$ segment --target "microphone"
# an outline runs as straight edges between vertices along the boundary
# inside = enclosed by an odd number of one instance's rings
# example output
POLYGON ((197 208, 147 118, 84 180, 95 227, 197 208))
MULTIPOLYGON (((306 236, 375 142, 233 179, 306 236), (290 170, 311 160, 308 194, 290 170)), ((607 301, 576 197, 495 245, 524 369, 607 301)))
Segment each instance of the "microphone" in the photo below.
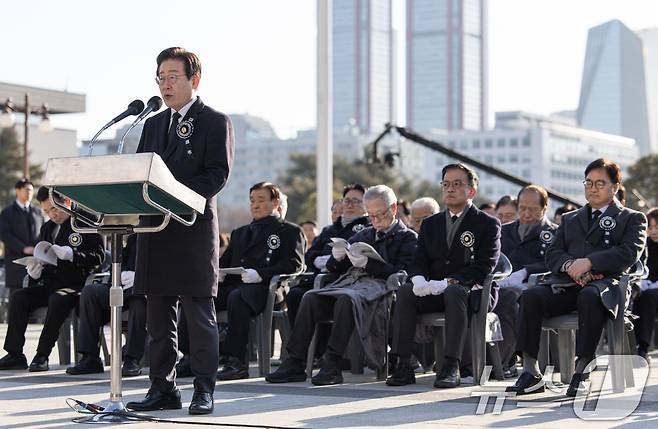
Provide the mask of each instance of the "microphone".
POLYGON ((157 96, 154 96, 149 99, 145 108, 144 109, 133 122, 123 135, 120 140, 117 152, 118 154, 122 154, 125 139, 128 133, 141 121, 152 112, 158 111, 162 107, 163 102, 161 98, 157 96))
POLYGON ((114 118, 102 127, 96 134, 92 139, 89 144, 89 150, 88 155, 91 156, 93 149, 93 143, 97 140, 101 133, 114 124, 120 121, 129 116, 136 115, 140 113, 144 108, 144 104, 141 100, 137 99, 129 104, 127 109, 123 112, 114 118))

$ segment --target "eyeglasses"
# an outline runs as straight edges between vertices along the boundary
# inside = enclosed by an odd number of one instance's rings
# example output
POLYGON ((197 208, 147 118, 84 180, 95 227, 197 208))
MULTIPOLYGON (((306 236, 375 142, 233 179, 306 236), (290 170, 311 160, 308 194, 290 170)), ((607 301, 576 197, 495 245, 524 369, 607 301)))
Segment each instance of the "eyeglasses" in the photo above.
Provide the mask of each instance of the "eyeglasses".
POLYGON ((385 220, 387 216, 390 212, 390 207, 383 212, 377 213, 378 214, 373 214, 367 213, 367 214, 370 219, 378 222, 379 221, 385 220))
POLYGON ((346 198, 342 200, 342 201, 344 205, 358 205, 362 204, 363 200, 354 198, 346 198))
POLYGON ((440 182, 440 186, 441 185, 443 189, 447 189, 451 187, 451 186, 455 189, 460 189, 467 185, 463 181, 459 180, 456 180, 452 182, 448 181, 444 181, 440 182))
POLYGON ((607 185, 611 183, 603 180, 598 180, 594 181, 594 182, 588 179, 582 182, 585 188, 590 189, 593 187, 596 187, 596 189, 602 189, 607 185))
POLYGON ((162 85, 166 82, 170 84, 170 85, 174 85, 176 83, 180 76, 179 75, 175 75, 171 74, 173 75, 163 76, 157 76, 156 75, 155 80, 158 85, 162 85))

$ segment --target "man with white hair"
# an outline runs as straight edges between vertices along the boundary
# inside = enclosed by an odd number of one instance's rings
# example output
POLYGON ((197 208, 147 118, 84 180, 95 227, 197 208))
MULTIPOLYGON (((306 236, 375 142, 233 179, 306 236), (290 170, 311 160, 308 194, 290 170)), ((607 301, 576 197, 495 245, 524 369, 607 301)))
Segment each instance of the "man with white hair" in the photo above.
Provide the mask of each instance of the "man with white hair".
POLYGON ((424 197, 414 200, 411 206, 410 225, 412 229, 418 233, 420 232, 420 227, 423 220, 428 217, 439 212, 440 208, 438 202, 434 199, 430 197, 424 197))
POLYGON ((386 185, 369 187, 363 196, 367 213, 372 224, 349 239, 350 245, 361 242, 371 245, 381 255, 382 261, 353 251, 352 247, 334 247, 326 266, 329 271, 341 275, 335 282, 322 289, 314 289, 304 294, 287 348, 289 355, 277 370, 266 377, 267 381, 273 383, 298 382, 306 379, 304 362, 317 322, 332 319, 334 324, 320 371, 311 379, 314 385, 342 384, 343 378, 338 363, 346 349, 352 333, 355 329, 362 344, 369 366, 381 369, 385 361, 386 347, 386 319, 388 315, 386 297, 394 286, 386 281, 392 274, 409 269, 416 246, 417 235, 396 218, 397 208, 397 199, 394 192, 386 185))

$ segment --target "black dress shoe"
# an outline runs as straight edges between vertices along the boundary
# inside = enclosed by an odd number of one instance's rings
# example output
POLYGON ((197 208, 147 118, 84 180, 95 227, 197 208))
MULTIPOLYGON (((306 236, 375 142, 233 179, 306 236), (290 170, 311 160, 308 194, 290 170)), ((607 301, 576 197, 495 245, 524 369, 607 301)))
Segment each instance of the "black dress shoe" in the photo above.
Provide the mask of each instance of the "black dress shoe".
POLYGON ((386 384, 390 386, 402 386, 410 384, 415 384, 416 380, 415 377, 415 373, 414 369, 408 360, 403 360, 398 364, 394 373, 386 379, 386 384))
POLYGON ((277 370, 269 374, 265 378, 265 380, 271 383, 304 382, 307 377, 303 361, 289 357, 283 361, 277 370))
POLYGON ((29 372, 34 372, 49 371, 48 358, 47 356, 37 354, 34 358, 29 367, 29 372))
POLYGON ((517 380, 514 385, 506 388, 506 392, 516 392, 517 395, 521 395, 535 393, 539 393, 544 392, 545 388, 545 384, 542 377, 536 377, 528 372, 524 371, 517 380))
POLYGON ((26 357, 22 354, 18 355, 14 354, 9 354, 0 359, 0 370, 6 370, 25 369, 28 367, 26 357))
POLYGON ((459 368, 456 366, 449 366, 445 363, 444 366, 439 374, 437 374, 434 384, 434 388, 454 388, 459 386, 461 381, 459 368))
POLYGON ((191 369, 190 357, 188 355, 184 355, 176 365, 176 374, 177 378, 193 377, 194 375, 191 369))
POLYGON ((585 374, 581 373, 574 373, 571 380, 566 392, 566 396, 571 397, 575 397, 579 391, 586 391, 586 386, 580 387, 582 381, 584 381, 588 378, 585 374))
POLYGON ((151 411, 173 409, 181 409, 182 407, 181 399, 179 390, 175 390, 171 392, 166 393, 155 390, 149 390, 145 398, 141 401, 128 402, 126 405, 127 408, 136 411, 151 411))
POLYGON ((214 402, 213 397, 211 393, 204 392, 200 392, 195 390, 189 408, 189 414, 195 415, 204 414, 209 414, 213 412, 214 408, 214 402))
POLYGON ((329 385, 342 384, 343 382, 342 370, 341 370, 339 365, 339 361, 330 357, 326 357, 323 359, 323 363, 318 374, 312 377, 311 381, 313 385, 329 385))
POLYGON ((512 378, 514 378, 518 376, 518 371, 516 367, 517 366, 512 366, 503 369, 503 375, 505 379, 512 378))
POLYGON ((249 378, 249 369, 248 365, 244 363, 239 359, 234 357, 230 357, 225 365, 218 371, 217 376, 217 380, 223 381, 243 379, 249 378))
POLYGON ((141 375, 142 371, 140 366, 137 360, 132 358, 126 358, 123 364, 122 369, 122 377, 132 377, 141 375))
POLYGON ((104 373, 104 368, 101 359, 97 356, 88 355, 84 355, 78 364, 70 367, 66 368, 66 374, 76 375, 98 373, 104 373))

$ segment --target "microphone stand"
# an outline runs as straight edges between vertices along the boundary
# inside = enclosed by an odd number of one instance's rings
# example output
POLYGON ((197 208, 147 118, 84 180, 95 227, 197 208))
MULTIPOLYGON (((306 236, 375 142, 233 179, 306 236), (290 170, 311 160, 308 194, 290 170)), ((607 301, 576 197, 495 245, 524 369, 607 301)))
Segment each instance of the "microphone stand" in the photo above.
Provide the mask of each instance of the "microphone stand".
POLYGON ((101 133, 107 129, 115 123, 114 120, 112 120, 102 127, 94 136, 89 143, 88 148, 89 148, 88 152, 88 156, 92 156, 93 146, 94 144, 96 140, 97 140, 101 133))

